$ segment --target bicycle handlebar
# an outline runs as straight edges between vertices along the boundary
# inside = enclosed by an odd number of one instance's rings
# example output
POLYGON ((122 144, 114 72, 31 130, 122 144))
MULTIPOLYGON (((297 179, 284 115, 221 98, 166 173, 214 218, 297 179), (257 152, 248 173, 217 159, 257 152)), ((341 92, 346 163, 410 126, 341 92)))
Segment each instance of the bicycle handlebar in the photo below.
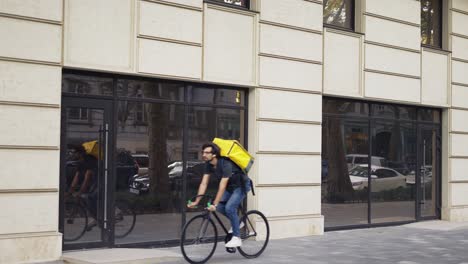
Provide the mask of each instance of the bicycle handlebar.
POLYGON ((211 201, 212 203, 213 197, 209 195, 204 194, 206 195, 197 195, 189 199, 187 203, 189 205, 199 197, 202 197, 203 200, 203 196, 204 197, 208 198, 207 207, 210 207, 211 205, 211 201))

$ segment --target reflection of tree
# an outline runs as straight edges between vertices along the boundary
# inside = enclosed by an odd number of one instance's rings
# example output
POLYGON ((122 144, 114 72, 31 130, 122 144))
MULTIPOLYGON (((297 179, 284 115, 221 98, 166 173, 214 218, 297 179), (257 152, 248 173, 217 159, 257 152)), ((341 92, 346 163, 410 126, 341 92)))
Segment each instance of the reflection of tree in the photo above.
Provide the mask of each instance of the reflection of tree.
POLYGON ((390 139, 388 143, 388 155, 386 158, 390 161, 400 161, 400 155, 402 148, 402 143, 400 131, 401 130, 400 123, 401 122, 397 121, 393 124, 392 129, 392 131, 390 135, 390 139))
MULTIPOLYGON (((119 105, 117 114, 117 118, 123 130, 125 128, 127 120, 130 114, 131 110, 131 103, 128 101, 119 101, 118 103, 119 105)), ((126 93, 128 92, 129 87, 128 82, 122 82, 124 81, 118 83, 119 89, 120 89, 126 93)))
POLYGON ((346 18, 347 18, 346 9, 346 0, 328 0, 324 3, 325 7, 323 12, 324 21, 325 23, 332 24, 337 24, 343 26, 345 26, 346 18))
MULTIPOLYGON (((164 104, 158 104, 154 103, 149 105, 148 109, 149 115, 148 122, 149 144, 149 169, 148 171, 150 179, 150 193, 155 196, 159 200, 161 208, 163 209, 172 207, 171 203, 169 177, 167 165, 167 159, 168 161, 167 153, 168 125, 168 105, 164 104)), ((151 91, 157 92, 157 89, 152 89, 151 91)))
MULTIPOLYGON (((328 126, 326 130, 328 133, 326 140, 326 144, 328 160, 328 183, 327 181, 328 194, 331 194, 336 197, 346 197, 346 195, 353 192, 352 185, 349 176, 345 154, 344 144, 342 136, 342 130, 341 119, 335 118, 329 118, 327 124, 328 126)), ((338 103, 334 100, 330 100, 326 105, 326 113, 337 114, 338 112, 338 103)))
POLYGON ((436 19, 438 18, 438 14, 440 7, 437 3, 438 0, 421 0, 421 40, 423 44, 434 45, 435 37, 435 32, 434 24, 437 23, 436 19))

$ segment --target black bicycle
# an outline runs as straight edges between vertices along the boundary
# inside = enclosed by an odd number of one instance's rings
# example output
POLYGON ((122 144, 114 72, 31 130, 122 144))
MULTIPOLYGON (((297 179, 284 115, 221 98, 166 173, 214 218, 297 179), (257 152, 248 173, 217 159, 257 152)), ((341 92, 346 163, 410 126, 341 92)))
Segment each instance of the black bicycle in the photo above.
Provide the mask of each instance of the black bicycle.
MULTIPOLYGON (((202 196, 200 205, 206 203, 207 207, 202 213, 195 216, 188 221, 183 228, 180 245, 183 256, 188 262, 194 264, 205 263, 211 258, 215 251, 217 246, 217 242, 224 238, 218 236, 218 231, 212 216, 214 217, 222 228, 225 234, 224 241, 229 241, 232 236, 216 213, 207 210, 213 200, 211 196, 207 195, 201 195, 191 198, 188 203, 202 196)), ((242 240, 242 246, 237 249, 241 255, 247 258, 255 258, 261 255, 266 248, 269 240, 270 231, 267 219, 260 211, 254 210, 246 211, 241 204, 239 207, 240 217, 240 236, 242 240)), ((225 248, 230 253, 236 253, 236 248, 225 248)))
MULTIPOLYGON (((90 225, 88 213, 88 199, 86 194, 83 194, 78 197, 71 197, 67 198, 65 203, 64 224, 64 230, 63 239, 68 242, 75 241, 81 238, 87 231, 90 231, 95 227, 90 225)), ((121 202, 116 201, 114 209, 114 234, 116 238, 122 238, 128 235, 134 228, 136 220, 136 214, 132 208, 121 202)), ((97 225, 102 226, 102 220, 98 219, 97 225)))

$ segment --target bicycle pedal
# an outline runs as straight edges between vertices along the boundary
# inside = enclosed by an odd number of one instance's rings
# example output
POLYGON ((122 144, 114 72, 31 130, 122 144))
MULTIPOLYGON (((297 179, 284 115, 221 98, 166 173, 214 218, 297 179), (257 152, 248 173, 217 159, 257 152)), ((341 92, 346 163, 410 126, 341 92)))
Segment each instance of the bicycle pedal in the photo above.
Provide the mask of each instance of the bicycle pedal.
POLYGON ((236 248, 226 248, 226 251, 229 253, 236 253, 236 248))

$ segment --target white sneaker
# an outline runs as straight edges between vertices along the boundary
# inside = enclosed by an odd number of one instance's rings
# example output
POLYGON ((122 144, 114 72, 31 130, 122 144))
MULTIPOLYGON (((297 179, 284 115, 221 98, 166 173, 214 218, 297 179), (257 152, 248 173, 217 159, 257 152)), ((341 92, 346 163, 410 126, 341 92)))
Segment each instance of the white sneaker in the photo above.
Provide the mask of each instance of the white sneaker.
POLYGON ((230 248, 234 248, 242 246, 242 241, 239 237, 235 236, 233 236, 229 242, 225 244, 225 247, 230 248))
MULTIPOLYGON (((244 222, 241 222, 239 228, 241 229, 245 226, 244 222)), ((232 227, 231 227, 228 232, 228 233, 232 233, 233 231, 232 227)))

